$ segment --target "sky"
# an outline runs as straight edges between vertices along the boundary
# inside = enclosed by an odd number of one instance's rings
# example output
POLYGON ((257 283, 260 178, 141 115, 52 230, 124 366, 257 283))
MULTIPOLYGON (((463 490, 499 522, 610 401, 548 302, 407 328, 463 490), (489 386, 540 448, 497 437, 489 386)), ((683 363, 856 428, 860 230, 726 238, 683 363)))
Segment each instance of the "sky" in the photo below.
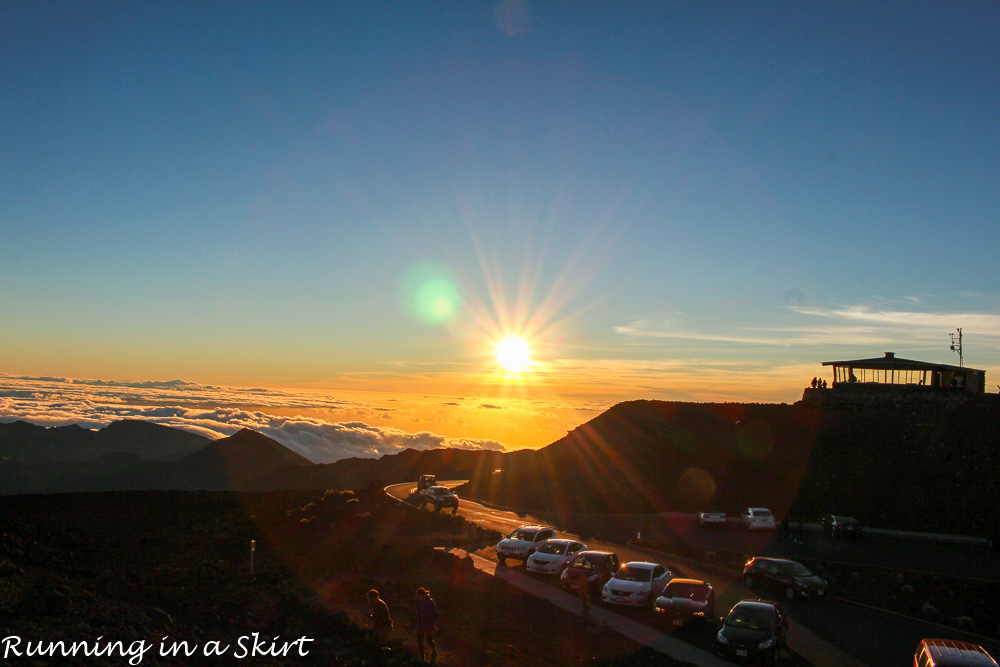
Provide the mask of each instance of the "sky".
POLYGON ((119 418, 143 418, 219 437, 244 426, 260 429, 318 461, 429 446, 511 449, 542 446, 624 399, 793 403, 827 360, 896 356, 958 365, 949 335, 962 328, 965 365, 986 370, 987 391, 1000 379, 1000 122, 1000 2, 645 2, 161 2, 38 2, 0 4, 0 419, 99 427, 119 418), (531 358, 506 367, 495 353, 499 340, 521 339, 531 358))

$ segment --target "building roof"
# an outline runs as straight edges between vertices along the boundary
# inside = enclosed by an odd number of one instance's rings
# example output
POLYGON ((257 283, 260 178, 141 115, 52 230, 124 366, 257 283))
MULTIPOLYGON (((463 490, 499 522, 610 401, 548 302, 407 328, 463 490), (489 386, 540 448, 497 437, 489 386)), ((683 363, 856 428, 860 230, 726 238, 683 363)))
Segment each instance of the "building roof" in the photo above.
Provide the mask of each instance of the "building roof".
POLYGON ((896 357, 894 352, 886 352, 884 357, 865 359, 821 362, 825 366, 843 366, 847 367, 886 370, 930 370, 964 372, 975 372, 986 373, 982 370, 966 367, 913 360, 896 357))

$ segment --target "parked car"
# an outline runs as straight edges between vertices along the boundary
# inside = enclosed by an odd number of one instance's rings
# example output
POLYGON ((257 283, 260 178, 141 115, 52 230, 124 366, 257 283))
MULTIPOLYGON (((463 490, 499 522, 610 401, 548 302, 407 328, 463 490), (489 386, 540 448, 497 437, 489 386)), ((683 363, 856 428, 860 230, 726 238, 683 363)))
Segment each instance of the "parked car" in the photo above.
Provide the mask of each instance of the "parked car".
POLYGON ((670 580, 654 603, 654 616, 657 622, 678 626, 682 625, 691 620, 697 620, 706 621, 714 617, 715 609, 715 595, 713 587, 710 583, 700 580, 681 578, 675 578, 670 580))
POLYGON ((436 485, 436 476, 429 474, 423 474, 419 476, 417 487, 417 491, 419 492, 436 485))
POLYGON ((997 663, 981 646, 963 641, 940 639, 925 639, 920 642, 916 650, 913 661, 913 667, 996 667, 997 663))
POLYGON ((609 579, 618 571, 620 564, 618 556, 612 552, 596 551, 587 550, 577 554, 563 571, 559 581, 566 590, 575 590, 578 582, 581 577, 585 578, 589 585, 593 595, 598 594, 609 579))
POLYGON ((530 526, 526 525, 516 529, 497 544, 496 551, 500 565, 506 564, 506 558, 512 558, 526 560, 547 540, 554 537, 554 529, 546 526, 530 526))
POLYGON ((656 563, 648 562, 633 561, 627 563, 615 572, 612 578, 605 583, 601 590, 601 600, 607 603, 631 606, 651 605, 662 591, 664 587, 673 577, 672 572, 664 566, 656 563))
POLYGON ((440 485, 436 485, 427 488, 420 491, 420 496, 421 504, 431 504, 438 513, 445 508, 451 508, 456 514, 459 506, 459 499, 450 488, 440 485))
POLYGON ((790 601, 800 597, 812 598, 824 596, 828 585, 827 581, 816 575, 803 565, 792 560, 768 557, 754 557, 746 563, 743 573, 743 579, 747 588, 754 589, 755 587, 768 588, 782 594, 790 601))
POLYGON ((859 539, 863 536, 863 529, 860 522, 855 518, 846 516, 829 514, 821 517, 820 521, 824 535, 831 538, 852 540, 859 539))
POLYGON ((725 526, 727 521, 727 516, 725 512, 717 509, 707 509, 699 512, 698 515, 699 524, 703 527, 708 525, 717 526, 725 526))
POLYGON ((775 529, 776 525, 775 518, 769 509, 761 507, 747 507, 741 513, 741 521, 744 526, 750 530, 759 529, 775 529))
POLYGON ((778 603, 747 599, 739 602, 731 609, 716 637, 716 650, 720 655, 731 658, 751 660, 756 659, 776 663, 780 648, 787 645, 788 620, 783 610, 778 603))
POLYGON ((587 549, 586 545, 574 540, 558 538, 548 540, 538 547, 534 554, 528 557, 525 568, 529 571, 544 574, 560 574, 566 566, 578 553, 587 549))

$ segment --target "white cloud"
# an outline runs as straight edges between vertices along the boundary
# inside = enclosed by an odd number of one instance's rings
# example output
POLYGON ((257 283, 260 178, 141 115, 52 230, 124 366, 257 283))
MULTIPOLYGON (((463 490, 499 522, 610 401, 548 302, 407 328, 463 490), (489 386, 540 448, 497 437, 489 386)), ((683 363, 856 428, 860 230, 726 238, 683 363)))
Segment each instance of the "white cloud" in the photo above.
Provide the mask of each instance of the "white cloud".
POLYGON ((177 380, 166 382, 131 382, 7 376, 0 375, 0 420, 11 421, 18 419, 45 426, 77 424, 85 428, 98 429, 118 420, 129 419, 147 421, 192 432, 213 439, 225 437, 245 428, 259 431, 317 463, 327 463, 349 457, 375 457, 398 452, 406 448, 425 449, 444 447, 484 450, 506 450, 505 446, 497 440, 447 437, 425 431, 412 433, 389 427, 374 426, 359 422, 332 423, 317 418, 268 414, 267 408, 336 408, 349 405, 363 409, 364 404, 317 395, 259 389, 215 387, 177 380))

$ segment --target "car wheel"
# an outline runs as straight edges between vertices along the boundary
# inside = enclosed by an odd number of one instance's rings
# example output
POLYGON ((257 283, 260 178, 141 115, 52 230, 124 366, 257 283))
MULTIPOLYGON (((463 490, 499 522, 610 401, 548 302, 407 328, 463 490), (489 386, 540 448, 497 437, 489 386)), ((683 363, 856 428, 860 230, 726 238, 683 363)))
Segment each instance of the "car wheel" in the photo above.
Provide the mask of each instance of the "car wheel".
POLYGON ((754 584, 754 579, 752 575, 748 574, 744 576, 744 583, 747 588, 752 589, 754 584))
POLYGON ((795 600, 797 596, 795 588, 790 586, 785 589, 785 595, 786 599, 791 600, 795 600))
POLYGON ((500 565, 506 565, 506 557, 504 556, 499 556, 498 559, 500 565))
POLYGON ((437 505, 437 503, 434 507, 435 514, 440 512, 442 508, 441 505, 437 505))

